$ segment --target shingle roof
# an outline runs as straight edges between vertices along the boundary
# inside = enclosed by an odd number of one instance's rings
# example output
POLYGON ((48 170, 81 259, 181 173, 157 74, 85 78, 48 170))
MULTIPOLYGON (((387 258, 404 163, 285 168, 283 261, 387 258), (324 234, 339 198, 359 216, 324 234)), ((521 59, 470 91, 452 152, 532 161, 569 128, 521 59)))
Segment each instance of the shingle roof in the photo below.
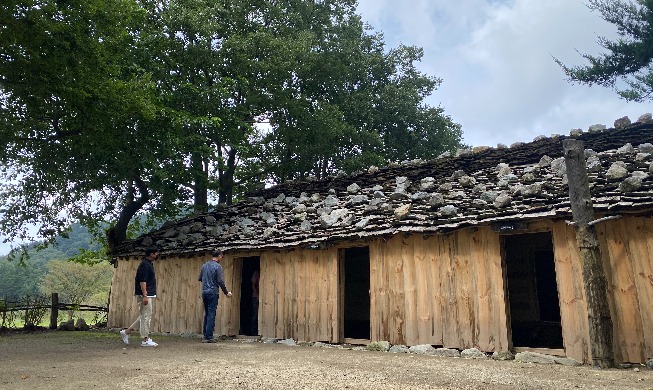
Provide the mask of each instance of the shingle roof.
POLYGON ((213 249, 254 251, 304 246, 324 246, 343 240, 355 240, 401 233, 442 233, 468 226, 545 218, 570 218, 571 212, 568 199, 562 141, 567 138, 579 139, 584 142, 595 211, 610 214, 653 211, 653 179, 649 177, 653 171, 653 120, 621 128, 592 132, 575 132, 568 136, 540 137, 532 142, 497 148, 477 148, 460 152, 454 157, 445 156, 429 161, 416 161, 376 168, 355 175, 334 177, 319 181, 289 182, 251 194, 248 198, 234 205, 165 225, 159 229, 120 246, 113 253, 117 256, 140 255, 147 245, 154 243, 165 253, 189 254, 213 249))

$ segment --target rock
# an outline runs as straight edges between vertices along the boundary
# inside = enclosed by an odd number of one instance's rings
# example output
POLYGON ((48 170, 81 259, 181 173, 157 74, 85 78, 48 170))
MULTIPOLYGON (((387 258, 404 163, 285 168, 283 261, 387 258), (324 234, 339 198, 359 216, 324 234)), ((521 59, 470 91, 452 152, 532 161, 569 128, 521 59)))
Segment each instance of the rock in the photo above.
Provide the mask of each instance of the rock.
POLYGON ((501 208, 506 207, 511 204, 512 200, 512 199, 508 194, 504 193, 501 193, 495 200, 493 204, 494 204, 495 208, 501 208))
POLYGON ((653 144, 649 143, 639 144, 638 148, 641 153, 653 153, 653 144))
POLYGON ((406 204, 399 207, 394 211, 394 215, 397 220, 400 221, 407 217, 409 214, 411 210, 412 206, 411 204, 406 204))
POLYGON ((434 350, 432 354, 436 356, 447 357, 459 357, 461 356, 460 352, 456 349, 444 348, 438 348, 434 350))
POLYGON ((469 348, 471 349, 466 349, 461 352, 460 355, 462 358, 477 359, 486 359, 487 357, 484 353, 476 348, 469 348))
POLYGON ((624 178, 628 176, 628 170, 625 163, 621 161, 616 161, 618 162, 613 163, 610 167, 606 173, 606 177, 609 179, 615 180, 624 178))
POLYGON ((624 180, 624 181, 620 183, 619 188, 621 192, 627 193, 636 191, 640 189, 642 185, 642 178, 640 177, 629 177, 624 180))
POLYGON ((628 143, 623 146, 617 149, 617 153, 622 154, 630 154, 634 153, 634 147, 629 143, 628 143))
POLYGON ((600 132, 604 130, 606 130, 607 127, 605 125, 601 124, 590 125, 588 131, 591 133, 600 132))
POLYGON ((555 358, 554 360, 556 364, 558 364, 566 366, 578 366, 582 365, 580 362, 574 359, 565 357, 566 358, 555 358))
POLYGON ((508 351, 495 351, 492 355, 492 359, 501 361, 514 360, 515 356, 512 352, 508 351))
POLYGON ((279 339, 278 344, 281 344, 291 346, 295 346, 297 345, 294 339, 290 338, 292 339, 286 339, 280 340, 279 339))
POLYGON ((58 328, 58 330, 70 331, 74 331, 75 330, 75 326, 73 318, 69 320, 64 322, 61 322, 58 328))
POLYGON ((448 205, 439 209, 439 212, 444 216, 453 216, 457 215, 458 211, 458 210, 455 206, 449 205, 448 205))
POLYGON ((520 352, 515 355, 515 360, 522 362, 530 363, 551 364, 555 364, 556 357, 548 355, 532 352, 520 352))
POLYGON ((409 352, 409 348, 407 346, 403 345, 393 345, 389 350, 390 353, 407 353, 409 352))
POLYGON ((90 329, 90 328, 86 322, 83 318, 78 318, 75 324, 75 329, 77 330, 86 331, 90 329))
POLYGON ((361 188, 358 184, 354 183, 347 187, 347 192, 351 194, 354 194, 359 192, 361 188))
POLYGON ((628 116, 624 116, 624 117, 618 119, 614 121, 614 128, 616 129, 620 129, 625 128, 631 125, 631 121, 628 116))
POLYGON ((419 354, 431 355, 435 352, 435 348, 433 348, 433 346, 429 344, 423 344, 421 345, 412 346, 408 349, 410 353, 419 354))
POLYGON ((390 343, 387 341, 377 341, 371 343, 367 345, 366 349, 370 351, 377 351, 386 352, 390 350, 390 343))

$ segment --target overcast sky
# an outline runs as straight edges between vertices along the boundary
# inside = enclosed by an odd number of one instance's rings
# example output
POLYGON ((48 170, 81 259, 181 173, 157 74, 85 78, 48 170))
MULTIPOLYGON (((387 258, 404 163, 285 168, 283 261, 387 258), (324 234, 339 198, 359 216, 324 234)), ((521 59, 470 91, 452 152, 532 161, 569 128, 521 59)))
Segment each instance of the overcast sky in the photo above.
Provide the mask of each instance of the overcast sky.
POLYGON ((627 116, 634 122, 641 114, 653 111, 650 103, 627 103, 610 89, 568 83, 562 71, 551 57, 556 57, 567 65, 585 65, 578 51, 595 55, 601 52, 597 36, 616 37, 616 27, 600 18, 600 13, 588 9, 584 0, 360 0, 358 10, 364 20, 375 30, 383 33, 388 47, 397 47, 400 43, 424 48, 424 57, 419 67, 423 72, 443 79, 442 85, 426 102, 432 106, 441 106, 463 130, 463 141, 471 146, 506 144, 531 141, 539 135, 566 134, 573 128, 588 129, 591 124, 602 124, 612 128, 615 119, 627 116))

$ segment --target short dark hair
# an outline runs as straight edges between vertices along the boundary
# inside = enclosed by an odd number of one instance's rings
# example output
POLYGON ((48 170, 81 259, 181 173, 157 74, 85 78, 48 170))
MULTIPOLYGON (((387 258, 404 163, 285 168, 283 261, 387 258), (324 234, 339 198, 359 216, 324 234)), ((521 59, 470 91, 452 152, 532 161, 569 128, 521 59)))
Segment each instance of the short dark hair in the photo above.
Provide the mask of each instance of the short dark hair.
POLYGON ((212 257, 218 257, 222 255, 223 255, 223 251, 220 249, 216 249, 211 252, 212 257))
POLYGON ((153 253, 157 253, 159 252, 159 248, 156 246, 148 246, 145 251, 145 255, 146 257, 153 253))

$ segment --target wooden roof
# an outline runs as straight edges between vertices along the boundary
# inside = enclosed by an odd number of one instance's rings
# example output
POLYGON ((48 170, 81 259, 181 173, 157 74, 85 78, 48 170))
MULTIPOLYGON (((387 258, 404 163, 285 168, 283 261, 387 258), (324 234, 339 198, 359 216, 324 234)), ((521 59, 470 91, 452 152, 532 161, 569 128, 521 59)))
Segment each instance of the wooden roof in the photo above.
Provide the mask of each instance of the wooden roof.
POLYGON ((343 240, 358 240, 401 233, 438 234, 469 226, 549 218, 570 218, 571 213, 568 196, 562 142, 565 138, 575 138, 584 141, 595 210, 603 214, 647 213, 653 209, 653 120, 635 123, 624 128, 589 132, 574 131, 568 136, 539 137, 532 142, 515 144, 510 147, 487 148, 483 147, 460 151, 457 156, 443 156, 430 161, 415 161, 378 168, 348 176, 344 175, 320 181, 289 182, 251 194, 248 198, 234 205, 172 223, 124 244, 114 251, 113 256, 141 255, 147 245, 156 244, 163 254, 190 254, 220 248, 226 251, 252 251, 299 247, 321 248, 343 240))

